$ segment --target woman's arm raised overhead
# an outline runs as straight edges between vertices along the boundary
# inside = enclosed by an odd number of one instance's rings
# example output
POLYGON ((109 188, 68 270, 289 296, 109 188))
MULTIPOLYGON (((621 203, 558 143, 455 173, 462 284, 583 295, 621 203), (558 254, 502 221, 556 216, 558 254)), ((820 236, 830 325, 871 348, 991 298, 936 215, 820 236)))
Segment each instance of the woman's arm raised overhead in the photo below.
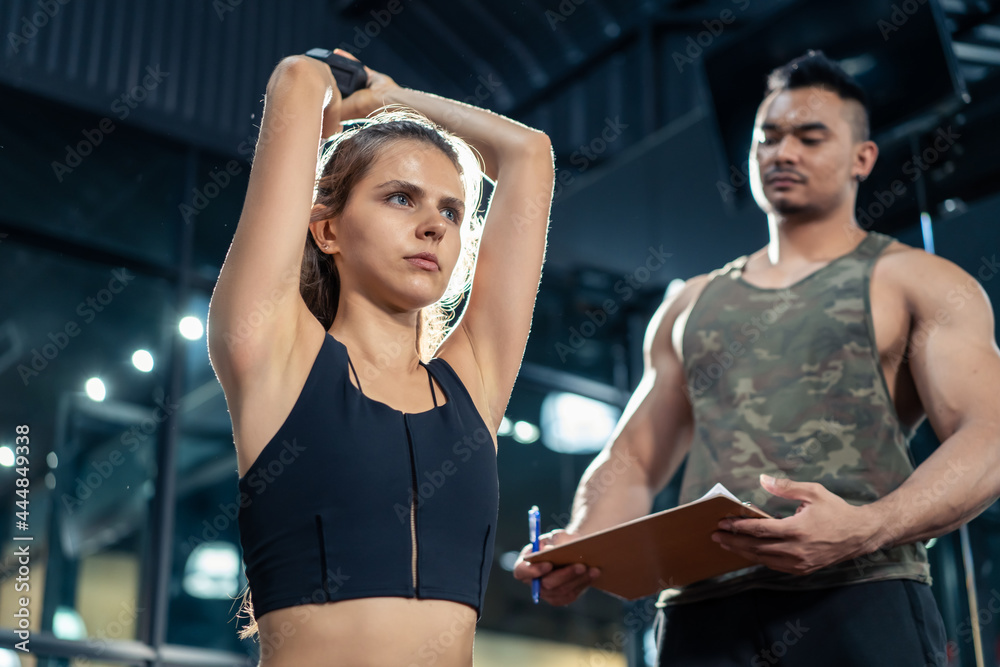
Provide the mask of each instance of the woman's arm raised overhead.
POLYGON ((328 65, 308 57, 294 56, 281 60, 268 80, 263 116, 243 211, 213 294, 209 311, 209 347, 212 364, 225 388, 234 389, 291 350, 300 316, 308 312, 298 290, 304 244, 309 222, 321 139, 339 131, 341 97, 328 65))

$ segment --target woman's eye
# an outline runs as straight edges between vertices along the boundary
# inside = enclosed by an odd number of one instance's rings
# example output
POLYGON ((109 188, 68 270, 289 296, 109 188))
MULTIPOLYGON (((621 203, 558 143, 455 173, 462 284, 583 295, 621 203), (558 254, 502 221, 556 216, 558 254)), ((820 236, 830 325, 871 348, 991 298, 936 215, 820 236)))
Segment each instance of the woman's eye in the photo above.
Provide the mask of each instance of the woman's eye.
POLYGON ((458 222, 458 217, 457 212, 453 209, 444 209, 442 212, 446 218, 453 222, 458 222))
POLYGON ((401 193, 397 193, 389 196, 389 200, 393 202, 404 206, 409 204, 409 200, 407 195, 401 193))

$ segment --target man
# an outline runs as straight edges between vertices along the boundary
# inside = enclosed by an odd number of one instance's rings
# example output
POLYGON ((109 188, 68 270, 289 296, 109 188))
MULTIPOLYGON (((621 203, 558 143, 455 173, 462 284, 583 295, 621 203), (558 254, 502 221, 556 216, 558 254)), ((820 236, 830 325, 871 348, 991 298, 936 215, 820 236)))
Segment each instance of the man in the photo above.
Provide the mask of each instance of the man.
MULTIPOLYGON (((810 52, 771 73, 767 94, 758 111, 751 155, 752 193, 769 220, 769 245, 714 272, 691 279, 662 303, 646 331, 644 375, 607 447, 587 469, 576 494, 570 525, 546 536, 550 546, 643 516, 687 455, 680 502, 695 500, 717 482, 778 518, 723 521, 712 539, 760 566, 661 594, 658 641, 661 665, 944 665, 945 633, 931 590, 924 540, 951 531, 980 513, 1000 495, 1000 352, 995 344, 991 306, 977 281, 951 262, 859 228, 854 216, 858 184, 871 172, 879 149, 869 138, 864 93, 846 73, 821 53, 810 52), (907 441, 925 415, 943 444, 914 471, 907 441), (618 460, 635 462, 622 473, 618 460)), ((543 599, 560 606, 574 601, 599 573, 580 565, 556 569, 519 560, 514 575, 524 582, 541 576, 543 599)))

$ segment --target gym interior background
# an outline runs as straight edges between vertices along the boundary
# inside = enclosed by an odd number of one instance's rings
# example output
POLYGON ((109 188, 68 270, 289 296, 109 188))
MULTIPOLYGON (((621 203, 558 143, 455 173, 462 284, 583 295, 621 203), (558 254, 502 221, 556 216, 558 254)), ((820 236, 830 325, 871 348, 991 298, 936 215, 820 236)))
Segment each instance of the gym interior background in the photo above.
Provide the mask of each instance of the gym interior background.
MULTIPOLYGON (((976 276, 998 304, 1000 152, 1000 2, 990 0, 395 0, 266 2, 262 0, 1 0, 0 5, 0 285, 0 665, 255 665, 257 646, 237 638, 236 601, 244 587, 235 519, 236 464, 225 400, 208 362, 203 329, 209 298, 240 213, 269 72, 281 57, 316 47, 343 47, 400 83, 495 110, 547 132, 555 145, 558 173, 547 261, 525 362, 511 401, 500 445, 501 508, 493 570, 477 638, 476 665, 648 665, 653 656, 651 600, 626 603, 593 590, 569 608, 536 607, 508 570, 526 538, 526 509, 539 504, 545 529, 564 526, 577 480, 606 437, 639 378, 644 327, 671 282, 710 270, 767 243, 765 219, 747 195, 749 130, 767 71, 810 48, 822 49, 856 75, 872 96, 874 136, 883 153, 858 202, 860 224, 944 255, 976 276), (29 584, 30 655, 17 650, 20 587, 29 584), (30 426, 30 452, 24 461, 15 456, 17 425, 30 426), (15 503, 28 479, 30 515, 15 503), (18 563, 28 545, 30 574, 18 563)), ((931 549, 936 594, 952 641, 944 665, 975 665, 977 642, 986 665, 998 665, 1000 516, 994 505, 967 528, 937 540, 931 549)), ((937 444, 925 424, 913 443, 918 459, 937 444)), ((657 500, 656 510, 676 503, 673 483, 657 500)))

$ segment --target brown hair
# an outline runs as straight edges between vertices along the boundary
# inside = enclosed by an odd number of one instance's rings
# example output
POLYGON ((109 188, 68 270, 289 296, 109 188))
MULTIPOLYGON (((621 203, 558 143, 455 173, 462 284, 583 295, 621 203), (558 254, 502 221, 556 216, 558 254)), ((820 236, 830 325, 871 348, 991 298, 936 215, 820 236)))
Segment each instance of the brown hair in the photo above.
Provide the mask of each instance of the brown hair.
MULTIPOLYGON (((314 203, 319 205, 312 214, 311 221, 323 220, 343 212, 352 189, 368 172, 385 147, 393 142, 405 140, 423 142, 439 149, 450 159, 464 185, 466 212, 461 226, 462 250, 444 295, 439 301, 422 309, 417 318, 417 353, 424 362, 429 361, 448 333, 458 305, 470 288, 483 222, 478 214, 483 176, 478 159, 467 143, 412 109, 396 107, 382 109, 368 119, 340 133, 328 144, 318 162, 318 170, 314 193, 314 203)), ((340 296, 340 279, 333 257, 319 249, 311 233, 307 232, 300 276, 300 292, 310 310, 328 331, 336 317, 340 296)), ((248 587, 238 615, 248 617, 248 623, 239 632, 240 640, 254 636, 258 631, 248 587)))

